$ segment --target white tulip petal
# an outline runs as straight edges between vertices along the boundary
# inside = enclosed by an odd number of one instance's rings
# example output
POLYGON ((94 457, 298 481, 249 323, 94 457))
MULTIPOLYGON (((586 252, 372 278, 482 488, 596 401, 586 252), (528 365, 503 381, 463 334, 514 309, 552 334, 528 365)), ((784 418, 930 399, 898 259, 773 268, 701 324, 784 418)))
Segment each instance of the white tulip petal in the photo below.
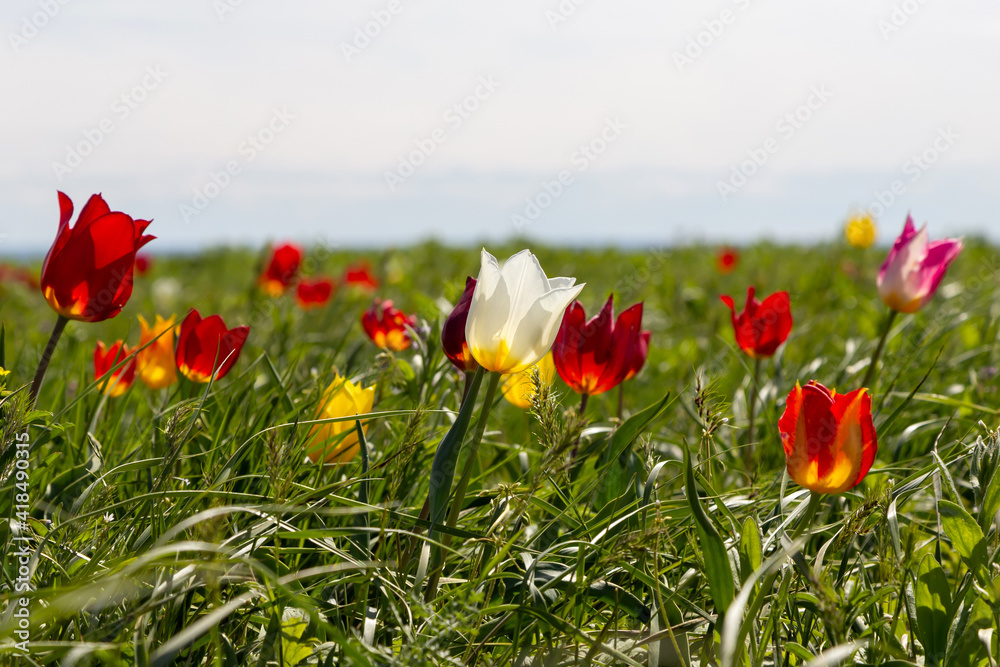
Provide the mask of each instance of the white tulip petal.
POLYGON ((506 338, 509 342, 509 352, 507 358, 507 373, 514 373, 530 367, 539 361, 551 348, 566 309, 582 290, 585 284, 577 286, 564 287, 549 292, 534 302, 522 318, 511 327, 511 334, 506 338))

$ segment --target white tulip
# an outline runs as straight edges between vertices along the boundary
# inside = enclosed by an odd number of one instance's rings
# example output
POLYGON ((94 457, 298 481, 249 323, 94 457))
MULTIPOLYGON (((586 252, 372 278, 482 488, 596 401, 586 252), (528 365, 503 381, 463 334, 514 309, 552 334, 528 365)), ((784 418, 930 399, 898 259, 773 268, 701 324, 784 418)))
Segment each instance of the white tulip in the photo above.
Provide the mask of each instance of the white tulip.
POLYGON ((532 253, 526 249, 510 257, 501 267, 495 258, 483 248, 481 268, 469 312, 466 327, 466 339, 472 355, 485 370, 506 374, 516 373, 535 365, 550 350, 567 307, 578 296, 584 285, 575 286, 575 278, 560 277, 549 279, 532 253))

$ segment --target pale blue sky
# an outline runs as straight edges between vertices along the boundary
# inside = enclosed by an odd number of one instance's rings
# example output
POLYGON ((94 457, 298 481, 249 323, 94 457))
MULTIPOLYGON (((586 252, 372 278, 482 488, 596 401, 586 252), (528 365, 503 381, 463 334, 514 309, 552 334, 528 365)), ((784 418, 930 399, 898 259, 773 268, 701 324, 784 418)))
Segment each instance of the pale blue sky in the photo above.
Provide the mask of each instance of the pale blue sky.
POLYGON ((681 241, 815 240, 833 238, 850 209, 875 205, 884 242, 898 232, 908 209, 936 235, 984 232, 999 240, 1000 178, 1000 3, 962 0, 848 0, 806 3, 789 0, 718 0, 672 4, 623 0, 516 0, 500 3, 421 0, 322 1, 206 0, 185 3, 90 0, 5 0, 0 15, 0 147, 0 248, 13 252, 47 247, 57 223, 56 189, 63 189, 79 205, 100 190, 114 209, 150 218, 161 249, 193 248, 220 242, 256 243, 285 238, 340 244, 402 244, 431 236, 458 244, 508 237, 518 233, 554 242, 642 244, 681 241))

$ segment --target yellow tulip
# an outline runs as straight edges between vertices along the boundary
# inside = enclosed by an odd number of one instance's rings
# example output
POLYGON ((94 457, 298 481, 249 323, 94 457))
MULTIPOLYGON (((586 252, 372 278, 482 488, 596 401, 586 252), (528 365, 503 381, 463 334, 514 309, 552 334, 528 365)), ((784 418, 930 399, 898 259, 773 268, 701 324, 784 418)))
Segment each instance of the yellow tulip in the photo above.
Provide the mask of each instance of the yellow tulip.
MULTIPOLYGON (((307 454, 314 463, 322 460, 326 464, 349 462, 358 452, 360 448, 354 420, 313 425, 307 444, 307 454)), ((371 413, 373 406, 375 387, 362 388, 360 384, 356 385, 338 374, 324 393, 316 418, 321 419, 338 418, 371 413)))
POLYGON ((534 386, 531 378, 533 370, 537 367, 542 384, 549 386, 553 383, 555 368, 552 351, 550 351, 535 365, 522 371, 512 374, 503 377, 502 391, 505 399, 512 404, 522 409, 527 409, 531 407, 531 400, 534 394, 534 386))
POLYGON ((156 390, 171 386, 177 379, 177 374, 174 347, 174 333, 175 319, 172 315, 168 321, 157 314, 152 328, 140 314, 139 319, 141 330, 139 347, 143 348, 137 353, 136 366, 139 377, 150 389, 156 390), (146 346, 150 341, 154 342, 146 346))
POLYGON ((873 219, 871 215, 867 213, 859 213, 851 218, 847 223, 845 227, 845 235, 849 244, 855 247, 864 249, 870 247, 874 242, 876 235, 876 227, 873 219))

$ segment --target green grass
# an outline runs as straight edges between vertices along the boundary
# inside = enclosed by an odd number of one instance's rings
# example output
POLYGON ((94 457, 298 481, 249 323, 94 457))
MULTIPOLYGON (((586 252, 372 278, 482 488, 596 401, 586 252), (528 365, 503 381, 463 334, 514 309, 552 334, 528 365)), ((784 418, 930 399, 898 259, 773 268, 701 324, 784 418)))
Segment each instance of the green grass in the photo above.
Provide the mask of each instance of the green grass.
MULTIPOLYGON (((15 517, 17 435, 27 430, 31 443, 30 489, 30 655, 14 657, 16 549, 9 522, 1 523, 0 647, 7 665, 657 664, 800 665, 828 650, 867 664, 990 665, 980 629, 997 628, 1000 588, 996 511, 1000 500, 997 370, 1000 365, 996 249, 972 241, 952 267, 937 298, 921 313, 896 319, 873 388, 879 451, 873 470, 855 491, 821 500, 796 543, 789 542, 809 495, 787 478, 776 424, 791 386, 813 379, 846 392, 859 386, 886 315, 873 280, 884 253, 837 246, 746 248, 733 275, 716 274, 711 249, 592 250, 533 248, 549 275, 571 275, 588 284, 580 298, 592 315, 613 289, 618 309, 642 299, 652 340, 647 366, 624 390, 624 422, 617 421, 617 391, 591 399, 584 423, 576 418, 578 399, 559 380, 530 415, 500 400, 492 412, 458 522, 427 541, 427 522, 418 518, 430 484, 431 461, 459 406, 463 380, 444 359, 437 339, 445 302, 455 302, 467 276, 478 273, 479 251, 429 245, 367 254, 385 281, 377 293, 429 323, 427 343, 402 353, 382 354, 365 339, 358 318, 372 297, 340 290, 328 309, 302 313, 290 296, 269 300, 254 289, 259 257, 235 250, 159 260, 119 317, 101 324, 70 323, 52 360, 35 412, 26 412, 23 389, 4 400, 0 517, 15 517), (186 383, 153 393, 138 382, 121 398, 104 398, 94 384, 92 358, 96 340, 138 342, 137 315, 183 315, 190 306, 253 329, 234 371, 211 387, 186 383), (304 447, 317 404, 334 371, 378 385, 374 418, 367 433, 370 462, 323 469, 304 460, 304 447), (789 290, 795 323, 789 342, 763 368, 755 446, 746 454, 746 408, 751 366, 734 344, 723 292, 742 304, 749 283, 762 295, 789 290), (432 587, 437 544, 444 553, 440 583, 432 587), (577 467, 567 457, 582 429, 577 467)), ((5 284, 1 301, 8 391, 29 383, 55 318, 37 291, 5 284)), ((311 249, 309 271, 337 275, 358 253, 311 249)), ((521 246, 490 249, 501 259, 521 246)))

